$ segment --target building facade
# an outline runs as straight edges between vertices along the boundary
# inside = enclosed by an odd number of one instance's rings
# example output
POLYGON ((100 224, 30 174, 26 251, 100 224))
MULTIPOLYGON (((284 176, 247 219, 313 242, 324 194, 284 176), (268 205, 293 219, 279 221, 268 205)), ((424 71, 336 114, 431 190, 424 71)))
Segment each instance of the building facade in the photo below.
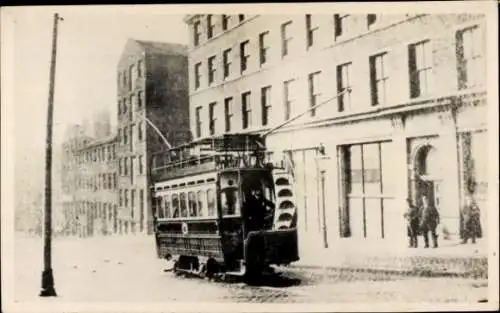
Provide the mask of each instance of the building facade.
POLYGON ((304 112, 303 116, 269 133, 266 143, 276 159, 285 158, 292 169, 301 249, 318 249, 335 240, 382 240, 391 245, 407 245, 404 215, 407 197, 420 206, 422 196, 426 194, 441 213, 440 239, 458 240, 461 233, 460 210, 470 196, 475 197, 481 208, 482 231, 486 235, 487 173, 487 117, 485 61, 485 16, 465 14, 429 15, 334 14, 330 15, 190 15, 184 18, 190 29, 189 65, 191 128, 195 137, 204 137, 227 132, 265 132, 304 112))
POLYGON ((176 44, 142 41, 130 39, 124 49, 118 65, 117 76, 118 92, 117 96, 118 116, 117 144, 118 166, 118 232, 123 233, 152 233, 152 216, 149 191, 150 178, 149 173, 150 159, 153 153, 158 152, 165 149, 166 145, 158 131, 164 136, 171 145, 177 145, 191 139, 189 127, 187 59, 186 46, 176 44))
POLYGON ((116 147, 116 136, 108 134, 105 138, 93 139, 75 127, 76 133, 74 132, 64 141, 62 152, 62 164, 63 212, 65 224, 63 232, 67 235, 76 235, 82 237, 105 235, 109 235, 117 232, 117 205, 118 201, 117 182, 116 147))

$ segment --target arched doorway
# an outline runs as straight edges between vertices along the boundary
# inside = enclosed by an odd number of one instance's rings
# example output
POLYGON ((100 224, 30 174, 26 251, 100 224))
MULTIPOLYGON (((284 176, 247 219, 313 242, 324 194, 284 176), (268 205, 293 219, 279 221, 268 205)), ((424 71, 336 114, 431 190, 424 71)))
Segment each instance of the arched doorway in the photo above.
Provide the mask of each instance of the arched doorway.
POLYGON ((425 144, 425 145, 418 147, 414 155, 413 162, 413 175, 412 179, 413 183, 412 189, 413 201, 416 205, 421 206, 422 196, 426 195, 429 200, 431 205, 432 205, 439 209, 441 204, 441 188, 443 178, 441 172, 441 168, 437 149, 432 144, 425 144))

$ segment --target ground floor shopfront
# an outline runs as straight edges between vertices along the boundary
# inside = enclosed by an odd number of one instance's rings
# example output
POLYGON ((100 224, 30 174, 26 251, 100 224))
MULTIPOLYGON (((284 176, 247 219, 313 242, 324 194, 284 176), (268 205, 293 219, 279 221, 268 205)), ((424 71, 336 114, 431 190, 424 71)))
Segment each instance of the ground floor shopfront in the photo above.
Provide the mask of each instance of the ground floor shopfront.
POLYGON ((323 247, 336 240, 383 240, 392 245, 407 245, 406 226, 403 215, 407 208, 406 199, 411 199, 415 205, 420 205, 422 196, 426 195, 439 210, 441 217, 439 240, 459 240, 461 235, 461 219, 460 210, 472 193, 481 208, 481 220, 484 234, 487 230, 488 149, 487 108, 483 95, 475 95, 465 98, 451 97, 439 103, 432 102, 410 105, 402 109, 373 112, 355 118, 349 117, 326 124, 285 130, 270 136, 267 143, 277 158, 283 150, 292 165, 301 246, 323 247))

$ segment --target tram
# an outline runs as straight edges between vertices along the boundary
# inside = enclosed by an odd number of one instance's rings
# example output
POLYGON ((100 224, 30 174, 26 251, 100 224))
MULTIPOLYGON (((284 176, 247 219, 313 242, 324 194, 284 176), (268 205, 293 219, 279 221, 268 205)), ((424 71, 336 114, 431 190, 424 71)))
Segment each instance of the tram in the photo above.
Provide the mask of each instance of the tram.
POLYGON ((297 230, 294 224, 287 228, 277 227, 275 221, 275 191, 272 174, 273 164, 266 162, 266 151, 262 136, 251 134, 226 134, 221 136, 194 141, 153 156, 151 171, 152 182, 151 187, 157 254, 159 258, 173 259, 175 273, 187 272, 209 277, 220 274, 243 276, 248 280, 259 277, 271 265, 285 265, 299 260, 297 230))

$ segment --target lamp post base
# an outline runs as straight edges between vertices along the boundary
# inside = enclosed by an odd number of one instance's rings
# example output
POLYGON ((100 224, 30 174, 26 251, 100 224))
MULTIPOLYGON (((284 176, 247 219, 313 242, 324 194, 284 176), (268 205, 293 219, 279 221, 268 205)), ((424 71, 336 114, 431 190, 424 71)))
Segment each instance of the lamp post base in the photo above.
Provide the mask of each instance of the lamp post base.
POLYGON ((41 291, 39 296, 42 297, 53 297, 57 296, 54 286, 54 281, 53 276, 52 269, 47 269, 49 270, 44 270, 42 273, 42 291, 41 291))

